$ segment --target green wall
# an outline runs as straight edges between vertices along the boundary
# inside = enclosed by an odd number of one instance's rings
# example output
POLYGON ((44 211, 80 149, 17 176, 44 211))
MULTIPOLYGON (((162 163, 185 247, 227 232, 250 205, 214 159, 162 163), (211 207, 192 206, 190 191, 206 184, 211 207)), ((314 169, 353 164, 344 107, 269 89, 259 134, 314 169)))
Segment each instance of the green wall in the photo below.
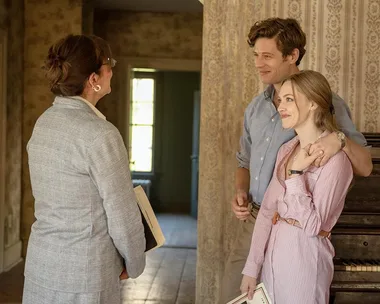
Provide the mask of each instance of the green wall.
POLYGON ((155 115, 154 154, 154 176, 152 182, 152 192, 151 199, 153 207, 157 212, 171 212, 190 213, 191 181, 191 163, 190 156, 192 152, 192 140, 193 108, 194 92, 200 89, 200 73, 196 72, 179 72, 163 71, 157 73, 156 102, 155 115))

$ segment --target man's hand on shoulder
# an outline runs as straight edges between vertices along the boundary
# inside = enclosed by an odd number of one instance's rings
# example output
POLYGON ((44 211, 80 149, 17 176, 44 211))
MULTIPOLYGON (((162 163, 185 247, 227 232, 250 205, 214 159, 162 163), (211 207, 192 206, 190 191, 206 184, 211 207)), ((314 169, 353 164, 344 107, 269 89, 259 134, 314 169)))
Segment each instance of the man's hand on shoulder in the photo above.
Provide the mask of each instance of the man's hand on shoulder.
POLYGON ((336 132, 332 132, 332 133, 326 136, 319 139, 313 144, 311 146, 309 152, 309 154, 313 154, 314 151, 319 150, 323 152, 320 157, 317 158, 314 162, 315 167, 323 166, 327 163, 329 159, 339 152, 341 149, 341 142, 339 138, 338 137, 336 132))

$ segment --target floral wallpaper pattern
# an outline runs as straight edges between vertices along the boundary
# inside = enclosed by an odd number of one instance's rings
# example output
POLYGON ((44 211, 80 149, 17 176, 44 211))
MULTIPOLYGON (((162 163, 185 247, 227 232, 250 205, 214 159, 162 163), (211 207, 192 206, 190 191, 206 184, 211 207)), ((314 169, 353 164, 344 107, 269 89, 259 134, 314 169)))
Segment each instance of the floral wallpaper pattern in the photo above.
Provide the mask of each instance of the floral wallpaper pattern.
POLYGON ((200 59, 202 56, 202 26, 203 22, 201 13, 159 13, 116 11, 95 11, 94 23, 95 33, 106 39, 110 44, 116 58, 119 56, 126 57, 143 57, 166 58, 191 59, 200 59))
POLYGON ((22 226, 21 237, 23 241, 23 255, 26 251, 26 248, 31 226, 34 221, 34 200, 31 190, 26 151, 26 145, 31 135, 35 123, 37 119, 53 102, 53 95, 50 93, 41 68, 49 47, 59 39, 70 33, 76 34, 80 34, 82 30, 82 1, 78 0, 25 0, 25 12, 24 55, 24 95, 23 118, 23 136, 22 140, 23 162, 23 182, 22 189, 23 193, 22 206, 22 226))
MULTIPOLYGON (((203 18, 202 13, 159 13, 116 11, 109 11, 97 10, 94 16, 94 32, 105 39, 110 43, 113 54, 116 60, 123 57, 144 57, 155 58, 186 59, 202 59, 202 34, 203 18)), ((116 65, 112 87, 113 89, 112 94, 101 100, 97 106, 102 113, 106 116, 108 120, 118 126, 117 119, 118 119, 117 106, 119 102, 123 102, 119 90, 124 89, 118 87, 116 78, 122 66, 116 65)))

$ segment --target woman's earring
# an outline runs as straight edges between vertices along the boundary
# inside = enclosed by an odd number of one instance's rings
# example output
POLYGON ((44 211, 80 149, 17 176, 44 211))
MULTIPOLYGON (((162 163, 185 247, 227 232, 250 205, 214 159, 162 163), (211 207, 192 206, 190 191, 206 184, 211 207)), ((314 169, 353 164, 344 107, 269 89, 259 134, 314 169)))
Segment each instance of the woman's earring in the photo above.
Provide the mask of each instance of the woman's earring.
POLYGON ((95 92, 99 92, 101 90, 101 86, 99 85, 97 85, 94 87, 93 88, 95 92))

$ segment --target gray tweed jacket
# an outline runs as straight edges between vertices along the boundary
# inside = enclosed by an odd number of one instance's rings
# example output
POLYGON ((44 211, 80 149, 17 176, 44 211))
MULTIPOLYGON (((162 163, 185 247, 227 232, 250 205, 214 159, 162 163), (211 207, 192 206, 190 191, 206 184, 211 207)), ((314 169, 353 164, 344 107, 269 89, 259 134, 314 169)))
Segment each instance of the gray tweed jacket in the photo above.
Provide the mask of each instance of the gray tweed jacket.
POLYGON ((144 230, 131 181, 127 151, 119 132, 112 124, 98 117, 86 103, 78 99, 63 97, 56 97, 52 107, 45 111, 35 125, 32 136, 27 146, 31 183, 35 204, 35 214, 36 220, 32 226, 26 259, 25 276, 37 284, 50 289, 69 292, 96 292, 111 288, 119 283, 119 278, 124 261, 130 278, 135 278, 143 272, 145 265, 145 243, 144 230))

